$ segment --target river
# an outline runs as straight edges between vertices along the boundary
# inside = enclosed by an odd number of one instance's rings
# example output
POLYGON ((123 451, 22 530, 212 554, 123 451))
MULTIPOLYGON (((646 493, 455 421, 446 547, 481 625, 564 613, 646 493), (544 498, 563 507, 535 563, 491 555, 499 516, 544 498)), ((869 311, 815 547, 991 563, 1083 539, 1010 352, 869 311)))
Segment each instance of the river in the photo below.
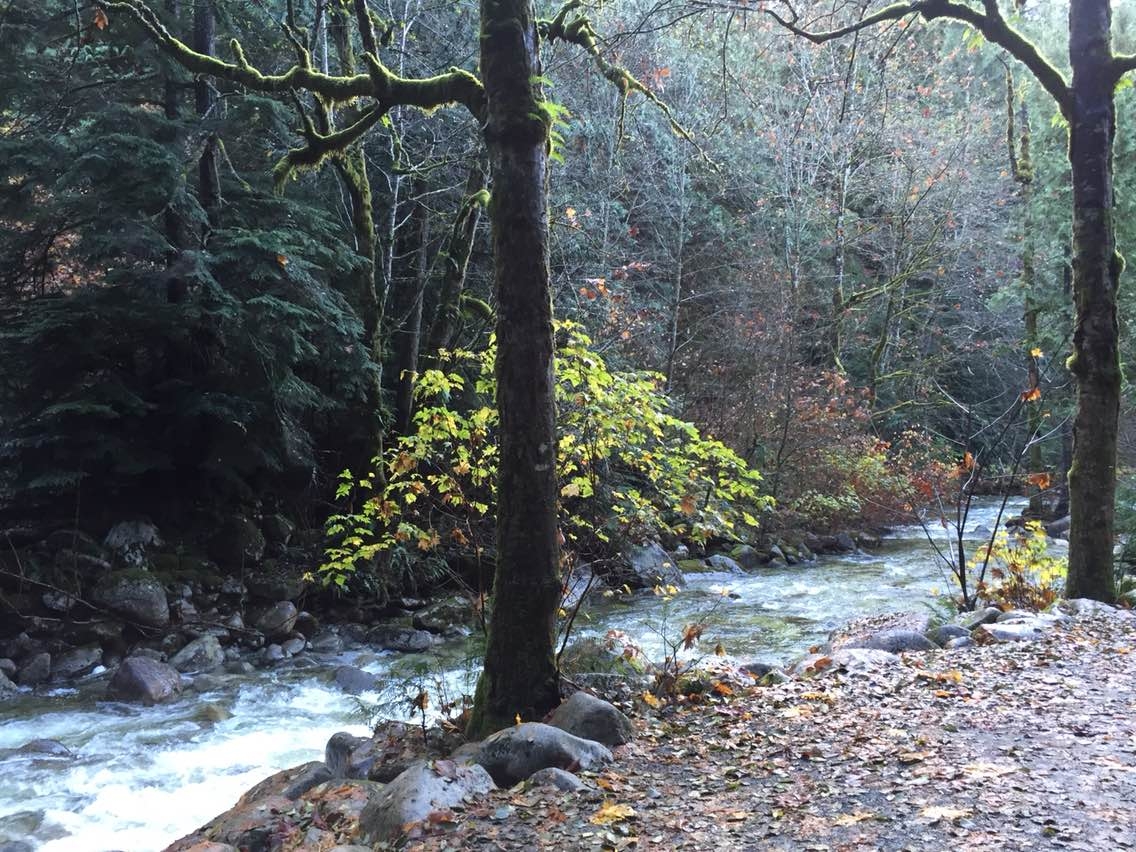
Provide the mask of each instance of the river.
MULTIPOLYGON (((0 845, 19 840, 42 852, 154 852, 230 807, 245 790, 279 769, 322 757, 326 739, 339 730, 365 735, 357 701, 336 688, 330 677, 337 665, 354 664, 410 688, 406 679, 423 678, 434 692, 434 672, 445 672, 445 688, 453 695, 468 687, 477 665, 457 646, 429 659, 408 655, 349 652, 336 657, 308 658, 307 666, 217 678, 207 693, 188 691, 176 701, 149 709, 101 700, 106 677, 96 675, 74 688, 24 695, 0 705, 0 754, 40 737, 61 741, 75 754, 69 759, 24 754, 0 759, 0 845), (391 674, 392 664, 404 672, 400 679, 391 674)), ((700 647, 704 653, 720 642, 736 658, 784 661, 822 640, 833 627, 854 617, 890 610, 919 609, 952 587, 919 526, 896 529, 875 553, 820 558, 813 563, 744 575, 698 574, 671 600, 641 593, 629 601, 606 600, 577 623, 578 635, 602 635, 611 629, 622 630, 651 658, 656 659, 692 619, 707 624, 700 647)), ((993 526, 997 505, 985 500, 970 514, 969 530, 993 526)), ((385 698, 403 707, 397 685, 385 698)), ((1022 508, 1017 500, 1007 510, 1011 516, 1022 508)))

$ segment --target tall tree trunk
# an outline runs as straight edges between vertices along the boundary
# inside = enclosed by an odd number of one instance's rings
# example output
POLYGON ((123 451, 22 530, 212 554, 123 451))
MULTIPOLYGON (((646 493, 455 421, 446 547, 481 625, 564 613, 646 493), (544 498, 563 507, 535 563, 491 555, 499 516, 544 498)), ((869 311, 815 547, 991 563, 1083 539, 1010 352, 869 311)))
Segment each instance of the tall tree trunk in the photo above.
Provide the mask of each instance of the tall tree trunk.
POLYGON ((429 329, 425 351, 433 353, 452 345, 459 328, 461 299, 465 286, 469 261, 485 195, 485 169, 480 161, 471 166, 466 185, 465 197, 452 226, 449 237, 438 258, 441 268, 440 279, 430 305, 425 314, 429 329))
POLYGON ((395 410, 394 417, 394 430, 401 435, 409 434, 413 415, 413 393, 417 375, 423 312, 423 302, 429 274, 428 253, 428 212, 426 206, 416 198, 423 193, 424 186, 416 182, 411 194, 412 211, 406 225, 407 239, 398 241, 404 246, 401 261, 406 272, 397 289, 391 296, 394 323, 390 330, 393 354, 395 410))
MULTIPOLYGON (((221 196, 218 162, 218 139, 214 132, 208 131, 198 165, 199 183, 199 200, 207 215, 211 227, 216 227, 219 220, 221 196)), ((216 20, 212 0, 197 0, 194 5, 194 50, 208 56, 215 56, 216 20)), ((195 100, 197 115, 204 123, 216 122, 217 97, 211 79, 200 74, 195 81, 195 100)))
POLYGON ((1114 88, 1116 81, 1111 52, 1111 12, 1109 0, 1071 0, 1069 53, 1073 69, 1069 159, 1071 164, 1073 197, 1073 288, 1076 313, 1071 368, 1078 381, 1072 467, 1068 474, 1071 518, 1066 596, 1114 601, 1113 555, 1118 421, 1121 383, 1116 304, 1122 261, 1116 251, 1113 212, 1112 150, 1115 133, 1114 88))
POLYGON ((470 723, 470 736, 477 737, 513 723, 515 718, 539 719, 559 702, 559 682, 554 656, 555 615, 560 592, 557 505, 552 319, 548 246, 547 173, 549 126, 542 102, 538 37, 532 0, 481 0, 481 67, 487 102, 485 136, 491 165, 492 191, 489 209, 495 262, 494 277, 498 307, 496 376, 500 429, 497 534, 497 566, 486 656, 470 723))

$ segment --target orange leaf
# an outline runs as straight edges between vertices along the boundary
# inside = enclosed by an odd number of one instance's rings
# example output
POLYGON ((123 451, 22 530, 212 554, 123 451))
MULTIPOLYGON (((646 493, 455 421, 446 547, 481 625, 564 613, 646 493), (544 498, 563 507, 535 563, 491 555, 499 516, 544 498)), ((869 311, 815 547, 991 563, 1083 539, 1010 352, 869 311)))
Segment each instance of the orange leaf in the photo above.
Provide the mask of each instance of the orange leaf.
POLYGON ((1039 400, 1041 397, 1041 389, 1036 386, 1026 391, 1022 392, 1021 397, 1022 401, 1027 402, 1031 402, 1039 400))
POLYGON ((108 17, 103 9, 100 8, 96 10, 93 23, 97 29, 102 30, 108 26, 108 17))
POLYGON ((1047 473, 1035 473, 1029 475, 1027 478, 1028 482, 1041 490, 1049 488, 1051 483, 1051 476, 1047 473))
POLYGON ((680 502, 680 509, 685 515, 690 516, 694 515, 697 509, 696 499, 691 495, 685 495, 680 502))
POLYGON ((721 682, 715 682, 713 688, 713 693, 723 696, 729 696, 733 694, 733 690, 726 684, 721 682))
POLYGON ((694 623, 686 626, 683 633, 682 642, 685 649, 690 649, 700 639, 705 628, 704 624, 694 623))
POLYGON ((283 254, 276 254, 276 261, 282 268, 287 266, 289 262, 288 258, 283 254))
POLYGON ((970 451, 966 451, 964 455, 963 464, 963 468, 968 471, 973 470, 975 463, 974 456, 970 451))

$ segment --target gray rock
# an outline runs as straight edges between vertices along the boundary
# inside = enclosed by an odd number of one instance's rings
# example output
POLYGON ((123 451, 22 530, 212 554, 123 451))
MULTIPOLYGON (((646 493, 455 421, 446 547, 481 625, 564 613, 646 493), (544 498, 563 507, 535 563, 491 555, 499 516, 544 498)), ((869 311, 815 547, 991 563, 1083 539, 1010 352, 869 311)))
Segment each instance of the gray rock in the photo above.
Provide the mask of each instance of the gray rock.
POLYGON ((969 637, 970 633, 967 629, 959 625, 953 624, 945 624, 929 629, 925 635, 928 639, 941 647, 945 647, 950 640, 956 638, 969 637))
POLYGON ((610 746, 622 745, 633 740, 633 728, 629 719, 611 703, 581 691, 575 693, 554 711, 548 723, 578 737, 610 746))
POLYGON ((301 638, 294 637, 284 641, 281 645, 282 649, 286 656, 291 657, 304 651, 307 645, 307 641, 301 638))
POLYGON ((264 667, 270 667, 279 663, 285 660, 286 656, 281 645, 273 643, 265 647, 261 653, 260 658, 260 664, 264 667))
POLYGON ((730 557, 746 571, 754 571, 760 568, 763 563, 762 554, 749 544, 739 544, 730 551, 730 557))
POLYGON ((476 618, 473 602, 465 595, 453 595, 433 602, 414 614, 412 623, 414 628, 437 634, 443 633, 449 628, 455 626, 471 626, 476 618))
POLYGON ((70 611, 78 601, 77 597, 66 592, 54 591, 50 591, 43 594, 41 598, 44 607, 51 611, 59 613, 66 613, 70 611))
POLYGON ((1062 612, 1073 615, 1113 614, 1117 612, 1117 608, 1106 603, 1086 598, 1076 598, 1062 601, 1057 605, 1057 609, 1062 612))
POLYGON ((136 702, 152 705, 168 700, 181 692, 182 686, 180 675, 173 667, 145 657, 133 656, 124 660, 112 678, 108 687, 108 698, 136 702))
POLYGON ((899 629, 891 629, 878 632, 865 639, 854 640, 844 647, 873 649, 884 651, 895 654, 910 651, 923 651, 932 650, 938 647, 935 643, 918 631, 899 629))
POLYGON ((9 841, 0 844, 0 852, 34 852, 34 847, 28 843, 23 841, 9 841))
POLYGON ((943 647, 947 649, 955 649, 971 647, 976 644, 970 635, 950 638, 943 647))
POLYGON ((263 558, 266 545, 265 537, 255 523, 250 519, 241 515, 233 515, 226 520, 209 544, 209 556, 218 562, 223 569, 238 569, 257 564, 263 558))
POLYGON ((354 666, 345 665, 339 667, 335 670, 334 677, 335 684, 343 691, 354 696, 377 688, 377 679, 375 675, 354 666))
POLYGON ((903 661, 897 654, 882 649, 868 648, 846 647, 834 652, 831 657, 832 668, 839 669, 855 674, 866 674, 898 665, 903 661))
POLYGON ((1003 622, 979 625, 979 630, 984 632, 996 642, 1034 641, 1041 638, 1046 631, 1047 623, 1036 619, 1025 621, 1003 622))
POLYGON ((1047 535, 1053 538, 1062 538, 1067 535, 1071 524, 1071 517, 1067 515, 1062 518, 1047 523, 1044 527, 1047 535))
POLYGON ((292 631, 298 617, 298 611, 295 605, 290 601, 285 600, 277 603, 262 615, 256 622, 256 629, 262 632, 270 639, 285 637, 292 631))
POLYGON ((1029 620, 1035 616, 1034 612, 1018 609, 1011 609, 1001 613, 996 620, 996 623, 1001 622, 1029 620))
POLYGON ((706 560, 710 568, 716 571, 738 574, 744 573, 741 565, 736 561, 728 556, 720 554, 713 554, 706 560))
POLYGON ((961 616, 959 622, 963 627, 972 632, 982 625, 996 622, 1002 613, 1002 610, 996 607, 988 607, 961 616))
POLYGON ((497 732, 484 740, 474 761, 486 769, 498 785, 508 787, 527 778, 540 769, 555 767, 566 769, 589 769, 609 763, 613 758, 611 751, 602 744, 578 737, 553 726, 535 722, 526 722, 497 732))
POLYGON ((12 660, 8 658, 2 658, 0 661, 0 674, 2 674, 9 678, 14 677, 18 669, 16 663, 12 660))
POLYGON ((788 564, 786 556, 784 552, 780 546, 775 544, 771 546, 769 553, 769 562, 776 565, 783 566, 788 564))
POLYGON ((171 619, 165 591, 161 583, 155 576, 141 569, 130 569, 109 574, 95 586, 91 596, 94 602, 109 609, 127 620, 143 626, 159 628, 168 626, 171 619))
POLYGON ((14 750, 14 755, 48 757, 72 760, 74 753, 66 746, 57 740, 51 739, 35 739, 14 750))
POLYGON ((244 583, 238 578, 234 576, 228 576, 223 579, 220 591, 221 594, 235 596, 243 596, 247 594, 248 590, 244 583))
POLYGON ((751 675, 756 679, 762 678, 778 667, 773 664, 760 661, 751 661, 745 663, 740 666, 741 670, 751 675))
POLYGON ((293 800, 297 799, 309 790, 327 781, 331 780, 334 776, 328 766, 320 762, 313 762, 308 764, 282 792, 285 797, 293 800))
POLYGON ((435 645, 439 640, 430 632, 409 627, 402 627, 394 625, 379 625, 366 633, 366 641, 370 644, 375 645, 382 649, 403 652, 418 652, 426 650, 435 645))
POLYGON ((144 658, 160 662, 166 662, 168 655, 157 649, 143 646, 139 646, 131 650, 128 656, 129 658, 138 657, 144 658))
POLYGON ((324 763, 335 778, 345 778, 351 776, 350 772, 352 753, 359 747, 369 742, 366 738, 358 737, 345 732, 338 732, 329 739, 325 747, 324 763))
POLYGON ((46 682, 51 674, 52 658, 48 652, 41 652, 32 656, 25 661, 17 675, 17 683, 22 686, 36 686, 46 682))
POLYGON ((208 672, 221 667, 225 661, 225 654, 217 638, 211 635, 204 635, 192 641, 175 654, 170 660, 170 664, 181 673, 196 672, 208 672))
POLYGON ((311 642, 312 650, 318 653, 335 654, 344 650, 344 643, 342 638, 337 634, 330 632, 322 632, 313 638, 311 642))
POLYGON ((67 680, 88 674, 102 663, 102 649, 96 645, 89 645, 81 648, 76 648, 58 655, 52 661, 51 674, 52 680, 67 680))
POLYGON ((364 843, 372 844, 393 840, 402 835, 405 825, 426 819, 431 812, 455 807, 495 789, 495 784, 485 769, 475 764, 459 764, 452 761, 418 762, 401 773, 367 804, 360 815, 359 823, 361 839, 364 843))
POLYGON ((246 660, 238 660, 227 661, 224 667, 226 673, 239 675, 252 673, 255 669, 254 665, 246 660))
POLYGON ((563 769, 553 767, 549 767, 533 773, 526 782, 527 786, 551 785, 564 792, 575 792, 587 787, 577 776, 563 769))
POLYGON ((274 514, 263 517, 261 525, 264 536, 270 544, 287 545, 295 530, 295 525, 287 518, 280 514, 274 514))
POLYGON ((857 546, 851 535, 847 531, 836 534, 832 538, 833 546, 839 552, 856 552, 857 546))
POLYGON ((649 542, 643 546, 629 545, 622 552, 623 563, 620 575, 631 588, 652 588, 658 584, 682 586, 685 582, 682 573, 675 562, 657 542, 649 542))
POLYGON ((274 559, 266 559, 256 572, 246 579, 247 591, 256 598, 268 601, 295 600, 302 594, 306 586, 302 571, 282 564, 274 559))

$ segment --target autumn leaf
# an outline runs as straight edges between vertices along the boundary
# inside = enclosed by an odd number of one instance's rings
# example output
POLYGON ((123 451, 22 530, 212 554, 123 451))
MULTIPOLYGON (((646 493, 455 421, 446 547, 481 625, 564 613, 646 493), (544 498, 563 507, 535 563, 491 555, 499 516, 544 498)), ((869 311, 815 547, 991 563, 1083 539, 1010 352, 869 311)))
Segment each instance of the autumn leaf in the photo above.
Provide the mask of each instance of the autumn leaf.
POLYGON ((842 814, 834 820, 834 824, 838 826, 850 826, 855 825, 861 822, 875 818, 876 814, 865 811, 857 811, 852 813, 842 814))
POLYGON ((109 23, 108 18, 104 10, 100 8, 97 8, 95 14, 93 24, 100 31, 105 29, 109 23))
POLYGON ((630 819, 634 818, 638 815, 631 806, 624 804, 610 803, 606 803, 590 818, 590 822, 597 825, 608 825, 630 819))
POLYGON ((733 695, 733 690, 726 684, 719 681, 714 683, 713 688, 714 693, 721 696, 728 696, 733 695))
POLYGON ((920 812, 920 817, 928 820, 933 823, 942 820, 947 820, 952 821, 966 817, 972 813, 971 809, 965 809, 953 808, 949 806, 930 806, 923 808, 920 812))
POLYGON ((580 493, 580 486, 576 483, 567 483, 560 491, 562 497, 577 497, 580 493))
POLYGON ((973 469, 975 464, 974 455, 969 451, 965 451, 962 465, 964 470, 969 471, 973 469))
POLYGON ((653 709, 657 709, 662 706, 661 700, 649 691, 644 691, 640 696, 644 702, 653 709))
POLYGON ((290 260, 283 254, 278 253, 276 256, 276 261, 282 268, 287 266, 290 260))
POLYGON ((1049 474, 1044 472, 1031 474, 1027 477, 1028 482, 1041 490, 1049 488, 1051 483, 1051 478, 1049 474))
POLYGON ((705 628, 705 624, 693 623, 686 626, 683 633, 682 640, 683 648, 689 650, 700 639, 705 628))
POLYGON ((1021 397, 1022 401, 1027 402, 1033 402, 1039 400, 1042 395, 1039 387, 1036 386, 1026 391, 1022 392, 1021 397))
POLYGON ((691 516, 695 514, 697 510, 696 498, 688 494, 682 498, 679 505, 680 511, 687 516, 691 516))
POLYGON ((1030 350, 1031 357, 1035 358, 1039 358, 1043 357, 1043 352, 1039 347, 1035 347, 1030 350))

